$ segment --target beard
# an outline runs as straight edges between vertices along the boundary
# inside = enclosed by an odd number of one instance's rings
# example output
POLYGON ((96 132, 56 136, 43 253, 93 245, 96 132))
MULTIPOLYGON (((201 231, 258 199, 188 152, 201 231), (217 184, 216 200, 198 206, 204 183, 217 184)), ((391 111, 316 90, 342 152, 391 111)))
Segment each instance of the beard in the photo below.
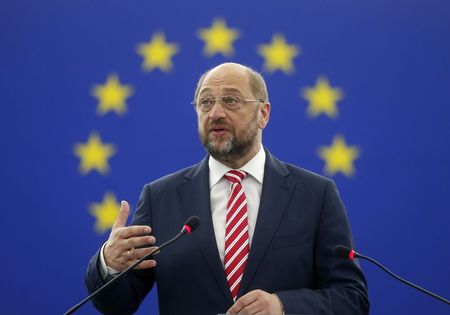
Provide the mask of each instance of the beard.
MULTIPOLYGON (((224 163, 235 161, 247 155, 254 145, 257 140, 258 132, 257 121, 255 118, 243 132, 239 137, 234 129, 229 128, 226 136, 220 138, 210 139, 208 131, 199 131, 199 135, 202 143, 207 152, 215 159, 224 163)), ((219 121, 211 126, 212 128, 216 124, 223 126, 225 124, 219 121)))

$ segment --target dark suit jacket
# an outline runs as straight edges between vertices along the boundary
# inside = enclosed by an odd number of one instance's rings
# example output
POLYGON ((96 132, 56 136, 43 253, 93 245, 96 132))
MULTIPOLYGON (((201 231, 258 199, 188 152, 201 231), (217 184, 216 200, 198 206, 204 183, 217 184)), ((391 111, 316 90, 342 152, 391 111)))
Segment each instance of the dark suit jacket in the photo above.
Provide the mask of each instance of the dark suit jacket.
MULTIPOLYGON (((286 314, 368 314, 369 306, 364 275, 355 263, 334 257, 333 247, 340 244, 352 247, 352 236, 344 207, 333 182, 323 177, 279 161, 266 150, 266 162, 260 207, 249 257, 240 288, 239 297, 252 290, 258 289, 277 294, 284 305, 286 314)), ((156 281, 159 301, 159 311, 161 315, 187 314, 212 315, 225 312, 233 303, 218 252, 211 219, 208 158, 198 164, 145 185, 132 224, 149 225, 159 244, 177 234, 186 219, 192 215, 197 215, 202 219, 198 230, 167 247, 155 257, 157 264, 156 268, 142 271, 133 271, 93 301, 97 309, 108 314, 129 314, 134 312, 156 281)), ((98 268, 98 252, 90 261, 86 278, 87 290, 92 291, 104 284, 98 268)))

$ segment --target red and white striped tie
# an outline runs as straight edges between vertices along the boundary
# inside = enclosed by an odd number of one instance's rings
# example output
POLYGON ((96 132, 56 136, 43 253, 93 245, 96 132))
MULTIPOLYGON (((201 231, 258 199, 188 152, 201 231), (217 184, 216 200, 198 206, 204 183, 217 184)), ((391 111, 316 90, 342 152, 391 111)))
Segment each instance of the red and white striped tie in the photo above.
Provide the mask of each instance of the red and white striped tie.
POLYGON ((246 175, 245 171, 231 170, 223 176, 231 182, 231 193, 227 205, 226 220, 225 243, 225 252, 224 259, 225 271, 233 300, 235 302, 240 285, 245 267, 247 262, 249 251, 248 220, 247 205, 247 200, 241 182, 246 175))

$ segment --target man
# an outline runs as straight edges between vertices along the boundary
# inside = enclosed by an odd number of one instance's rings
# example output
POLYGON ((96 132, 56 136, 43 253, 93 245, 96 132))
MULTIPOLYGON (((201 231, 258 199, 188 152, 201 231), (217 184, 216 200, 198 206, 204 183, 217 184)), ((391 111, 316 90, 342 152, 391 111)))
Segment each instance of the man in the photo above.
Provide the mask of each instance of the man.
POLYGON ((333 181, 294 166, 279 161, 262 147, 262 131, 269 121, 270 107, 266 86, 261 76, 250 68, 235 63, 224 63, 210 70, 200 78, 194 98, 200 138, 209 155, 198 164, 150 183, 144 187, 131 226, 125 226, 129 212, 128 204, 123 202, 108 241, 91 260, 86 279, 88 290, 93 291, 138 259, 149 252, 156 239, 167 240, 177 233, 185 220, 192 215, 199 215, 202 223, 192 236, 181 239, 138 267, 93 301, 100 311, 110 314, 129 314, 135 312, 140 303, 156 281, 158 293, 160 315, 187 314, 211 315, 219 313, 240 314, 368 314, 369 307, 364 276, 358 266, 351 262, 334 257, 333 248, 340 244, 352 247, 352 237, 345 211, 333 181))

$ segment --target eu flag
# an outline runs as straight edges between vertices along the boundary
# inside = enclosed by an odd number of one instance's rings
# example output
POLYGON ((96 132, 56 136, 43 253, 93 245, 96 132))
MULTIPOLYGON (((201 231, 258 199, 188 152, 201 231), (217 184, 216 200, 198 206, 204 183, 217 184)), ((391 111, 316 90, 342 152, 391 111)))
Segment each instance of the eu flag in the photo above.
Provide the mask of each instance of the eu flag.
MULTIPOLYGON (((442 0, 318 1, 141 1, 105 1, 1 0, 0 5, 0 158, 1 230, 1 314, 49 314, 62 313, 85 296, 84 275, 89 259, 107 238, 118 210, 120 200, 128 200, 134 207, 145 183, 195 163, 205 155, 197 134, 196 114, 191 104, 198 77, 209 68, 226 61, 243 63, 261 72, 267 81, 272 109, 271 120, 263 135, 263 144, 281 159, 330 177, 336 181, 348 212, 358 250, 376 258, 401 275, 448 298, 450 294, 450 207, 446 200, 450 193, 450 3, 442 0)), ((448 307, 397 283, 375 268, 362 262, 368 280, 372 314, 446 314, 448 307)), ((156 294, 153 290, 138 314, 157 314, 156 294)), ((79 314, 91 314, 97 312, 87 304, 79 314)))

